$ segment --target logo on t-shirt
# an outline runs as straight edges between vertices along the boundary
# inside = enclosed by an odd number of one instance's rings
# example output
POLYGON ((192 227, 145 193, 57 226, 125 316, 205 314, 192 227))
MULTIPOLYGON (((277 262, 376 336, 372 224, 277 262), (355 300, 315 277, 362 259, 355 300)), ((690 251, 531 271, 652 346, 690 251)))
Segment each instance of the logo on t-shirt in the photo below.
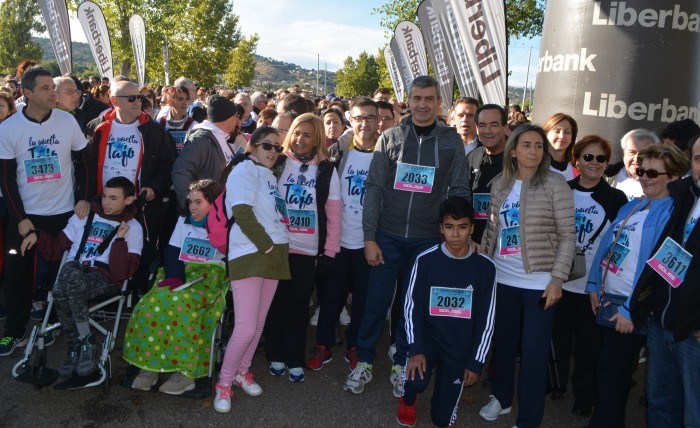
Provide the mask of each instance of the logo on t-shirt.
POLYGON ((55 134, 53 134, 48 138, 44 139, 36 140, 30 137, 28 145, 30 146, 28 150, 30 154, 32 159, 45 157, 52 156, 58 156, 55 150, 51 149, 50 145, 58 145, 62 143, 57 139, 55 134))
POLYGON ((349 196, 349 200, 351 205, 359 204, 360 206, 364 206, 364 198, 366 191, 365 186, 365 182, 368 172, 368 171, 362 169, 355 171, 352 166, 349 166, 345 179, 347 182, 347 196, 349 196))
POLYGON ((127 137, 118 137, 114 138, 111 134, 107 143, 107 159, 121 159, 121 167, 127 167, 130 160, 136 156, 136 152, 135 148, 140 144, 135 135, 131 135, 127 137))

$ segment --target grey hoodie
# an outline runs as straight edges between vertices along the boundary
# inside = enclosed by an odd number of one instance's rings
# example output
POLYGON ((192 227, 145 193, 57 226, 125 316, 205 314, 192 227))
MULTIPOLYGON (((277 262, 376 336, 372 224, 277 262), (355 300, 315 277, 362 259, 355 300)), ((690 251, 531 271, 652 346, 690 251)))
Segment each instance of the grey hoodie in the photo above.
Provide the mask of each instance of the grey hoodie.
POLYGON ((460 196, 470 199, 468 172, 463 144, 455 129, 438 122, 430 135, 418 138, 410 118, 381 134, 377 143, 366 182, 366 191, 363 215, 363 225, 364 239, 374 241, 377 230, 403 238, 438 239, 440 235, 439 226, 439 205, 448 196, 460 196), (393 189, 398 161, 411 164, 436 167, 432 193, 421 193, 393 189))

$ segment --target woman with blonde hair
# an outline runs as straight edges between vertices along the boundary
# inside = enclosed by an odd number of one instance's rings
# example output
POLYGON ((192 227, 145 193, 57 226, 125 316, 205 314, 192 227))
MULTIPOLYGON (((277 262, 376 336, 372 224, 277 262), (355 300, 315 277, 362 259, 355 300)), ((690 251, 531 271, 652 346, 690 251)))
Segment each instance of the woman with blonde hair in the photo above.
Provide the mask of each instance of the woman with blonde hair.
POLYGON ((289 218, 289 261, 291 280, 281 281, 271 305, 266 324, 266 354, 270 364, 270 374, 280 376, 289 371, 289 379, 294 382, 304 381, 307 328, 309 320, 309 301, 315 283, 322 284, 332 265, 335 256, 340 249, 341 198, 339 178, 333 165, 329 160, 323 123, 320 118, 310 113, 305 113, 294 119, 284 142, 284 153, 286 157, 278 184, 289 218))

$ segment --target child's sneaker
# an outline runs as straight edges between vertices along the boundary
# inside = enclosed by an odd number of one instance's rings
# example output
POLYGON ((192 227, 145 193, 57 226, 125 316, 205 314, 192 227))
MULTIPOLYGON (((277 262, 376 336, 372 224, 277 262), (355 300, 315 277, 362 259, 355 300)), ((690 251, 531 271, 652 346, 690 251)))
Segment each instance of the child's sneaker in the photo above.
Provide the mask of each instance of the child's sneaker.
POLYGON ((315 371, 319 370, 326 364, 332 361, 332 355, 328 348, 319 344, 312 352, 311 357, 307 360, 306 364, 308 368, 315 371))
POLYGON ((347 310, 345 306, 343 306, 343 308, 339 316, 339 323, 344 326, 348 326, 351 322, 351 317, 347 310))
POLYGON ((482 407, 479 413, 480 416, 486 420, 490 421, 494 421, 501 415, 507 414, 511 412, 511 406, 503 409, 499 401, 495 396, 491 395, 489 403, 482 407))
POLYGON ((271 362, 269 369, 270 374, 274 376, 281 376, 285 374, 286 372, 286 366, 284 363, 280 362, 271 362))
POLYGON ((289 380, 293 382, 303 382, 305 378, 304 368, 300 367, 296 367, 294 368, 290 368, 289 371, 289 380))
POLYGON ((393 386, 393 395, 397 398, 402 397, 404 390, 404 366, 394 364, 391 371, 390 380, 393 386))
POLYGON ((25 334, 20 338, 16 338, 9 336, 2 337, 0 340, 0 356, 10 356, 16 348, 25 346, 27 343, 27 338, 25 334))
POLYGON ((365 384, 369 383, 372 379, 372 365, 367 363, 359 362, 354 370, 349 374, 343 387, 344 390, 357 394, 361 394, 363 392, 365 384))
POLYGON ((158 383, 159 378, 159 374, 156 372, 145 370, 142 369, 132 383, 131 388, 136 390, 149 391, 158 383))
POLYGON ((75 371, 78 376, 86 376, 93 373, 97 368, 97 345, 95 345, 95 340, 92 336, 92 334, 89 334, 80 341, 80 350, 78 353, 78 362, 75 366, 75 371))
POLYGON ((164 383, 160 386, 159 391, 169 395, 181 395, 188 391, 194 390, 196 386, 194 379, 185 376, 179 371, 172 374, 170 378, 164 383))
POLYGON ((258 396, 262 394, 262 389, 254 380, 254 376, 252 372, 248 372, 244 374, 237 374, 234 379, 233 384, 234 385, 239 387, 250 396, 258 396))
POLYGON ((230 412, 231 408, 231 397, 234 395, 230 388, 218 383, 217 383, 215 388, 216 394, 213 402, 213 406, 216 411, 220 413, 226 413, 230 412))
POLYGON ((70 347, 65 361, 58 371, 60 378, 68 378, 72 376, 77 364, 78 360, 79 344, 70 347))
POLYGON ((415 401, 412 405, 407 405, 401 396, 399 401, 396 418, 398 423, 402 426, 411 427, 415 426, 416 420, 417 419, 416 412, 416 405, 415 401))

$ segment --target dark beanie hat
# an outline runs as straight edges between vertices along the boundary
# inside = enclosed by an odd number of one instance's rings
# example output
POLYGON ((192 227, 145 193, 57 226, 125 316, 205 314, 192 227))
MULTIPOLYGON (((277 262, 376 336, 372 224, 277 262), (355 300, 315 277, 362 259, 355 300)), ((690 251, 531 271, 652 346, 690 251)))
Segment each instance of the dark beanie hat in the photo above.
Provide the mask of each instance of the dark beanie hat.
POLYGON ((225 97, 220 95, 213 95, 208 99, 207 114, 207 119, 212 122, 222 122, 237 114, 236 107, 234 103, 225 97))

